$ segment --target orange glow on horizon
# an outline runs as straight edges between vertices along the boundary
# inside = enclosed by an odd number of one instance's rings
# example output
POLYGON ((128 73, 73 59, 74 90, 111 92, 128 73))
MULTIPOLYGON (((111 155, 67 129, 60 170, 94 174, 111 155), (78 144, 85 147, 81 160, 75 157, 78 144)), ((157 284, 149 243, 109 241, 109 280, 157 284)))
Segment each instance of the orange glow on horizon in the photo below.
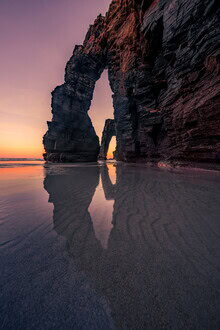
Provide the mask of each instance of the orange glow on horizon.
MULTIPOLYGON (((25 138, 25 142, 23 139, 19 139, 15 141, 12 139, 8 139, 6 143, 5 139, 4 139, 0 141, 0 158, 38 158, 42 159, 44 151, 43 145, 39 144, 41 143, 36 143, 36 145, 32 146, 32 139, 29 139, 29 140, 25 138)), ((116 141, 115 137, 113 137, 110 143, 107 155, 107 158, 113 158, 113 152, 115 151, 116 147, 116 141)), ((40 136, 39 139, 40 141, 40 136)))
POLYGON ((44 151, 43 146, 41 141, 42 141, 41 131, 34 130, 30 127, 24 126, 22 124, 16 125, 16 123, 12 123, 10 128, 3 130, 8 127, 6 127, 3 122, 0 126, 1 131, 0 136, 0 158, 41 158, 44 151))
POLYGON ((43 151, 42 138, 47 128, 46 121, 48 117, 47 113, 50 109, 50 98, 41 94, 37 90, 27 89, 13 89, 6 88, 0 91, 1 107, 4 111, 0 111, 1 116, 0 129, 0 158, 42 158, 43 151), (16 93, 16 97, 11 99, 10 94, 16 93))
POLYGON ((32 158, 43 159, 43 150, 33 150, 33 148, 29 149, 24 148, 26 147, 16 148, 11 148, 10 151, 7 147, 3 148, 1 146, 1 151, 0 158, 32 158))
POLYGON ((42 159, 44 151, 43 147, 39 146, 36 146, 34 149, 33 146, 25 145, 13 144, 7 143, 7 145, 0 144, 0 158, 38 158, 42 159))

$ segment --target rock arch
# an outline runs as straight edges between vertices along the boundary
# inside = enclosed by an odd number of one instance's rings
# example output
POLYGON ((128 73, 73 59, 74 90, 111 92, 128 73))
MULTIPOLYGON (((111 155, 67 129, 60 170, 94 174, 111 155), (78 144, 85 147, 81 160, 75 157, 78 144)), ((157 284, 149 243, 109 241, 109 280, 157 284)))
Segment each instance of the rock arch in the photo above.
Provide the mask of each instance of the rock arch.
POLYGON ((88 31, 83 45, 75 47, 73 54, 66 67, 64 84, 56 88, 52 94, 52 121, 48 123, 48 130, 43 139, 45 151, 44 160, 60 162, 96 161, 99 153, 99 141, 88 114, 96 82, 100 77, 104 69, 108 70, 109 81, 113 95, 113 101, 117 148, 116 149, 117 160, 126 161, 158 161, 209 163, 217 164, 220 160, 220 149, 219 134, 220 118, 219 105, 220 99, 219 66, 219 50, 215 44, 220 30, 218 19, 220 10, 216 0, 193 1, 187 0, 180 1, 170 0, 113 0, 105 17, 99 15, 88 31), (196 33, 199 29, 201 38, 196 33))
POLYGON ((97 161, 100 147, 98 138, 88 115, 88 111, 90 107, 96 82, 100 77, 103 72, 107 67, 110 86, 113 93, 113 97, 114 117, 117 128, 116 141, 117 139, 117 158, 125 161, 129 155, 131 158, 135 156, 135 128, 133 124, 134 119, 132 115, 133 107, 135 102, 133 96, 134 87, 136 82, 135 73, 137 64, 139 64, 140 42, 140 25, 137 29, 139 18, 136 16, 141 4, 136 4, 129 1, 113 1, 110 6, 109 11, 105 17, 99 15, 92 26, 90 26, 84 42, 82 46, 76 46, 72 56, 67 64, 65 72, 65 81, 63 85, 57 87, 52 93, 52 111, 53 117, 51 122, 48 122, 48 130, 43 139, 45 151, 44 157, 46 161, 66 162, 97 161), (127 29, 121 29, 122 32, 120 38, 117 32, 126 23, 127 29))

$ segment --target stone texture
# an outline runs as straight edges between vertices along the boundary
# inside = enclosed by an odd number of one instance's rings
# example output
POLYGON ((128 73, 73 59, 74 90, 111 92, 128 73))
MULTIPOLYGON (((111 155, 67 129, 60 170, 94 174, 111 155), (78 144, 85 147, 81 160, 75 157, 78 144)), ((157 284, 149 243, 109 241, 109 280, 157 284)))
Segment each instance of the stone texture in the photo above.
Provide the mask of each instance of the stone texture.
MULTIPOLYGON (((99 158, 101 160, 106 160, 107 158, 107 154, 109 146, 110 143, 113 136, 116 136, 115 121, 111 119, 107 119, 105 122, 104 131, 103 129, 102 138, 100 151, 99 158)), ((114 155, 116 158, 115 152, 114 155)))
POLYGON ((100 15, 89 29, 83 45, 76 47, 70 60, 67 64, 64 85, 57 87, 53 93, 52 104, 53 119, 48 125, 49 129, 44 137, 45 159, 55 161, 89 161, 96 160, 99 152, 99 143, 88 114, 96 82, 104 69, 108 69, 110 86, 112 90, 117 143, 116 158, 123 161, 146 161, 195 162, 216 164, 220 158, 220 53, 218 42, 220 33, 219 20, 220 7, 218 0, 181 0, 113 0, 105 17, 100 15))

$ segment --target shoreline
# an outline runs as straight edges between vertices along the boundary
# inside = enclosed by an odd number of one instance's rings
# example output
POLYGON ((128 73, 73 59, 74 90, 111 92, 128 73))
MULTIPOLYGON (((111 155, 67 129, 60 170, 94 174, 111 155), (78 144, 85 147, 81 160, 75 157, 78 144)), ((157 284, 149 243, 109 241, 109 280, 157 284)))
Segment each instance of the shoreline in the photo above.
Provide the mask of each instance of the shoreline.
POLYGON ((122 164, 126 166, 130 165, 134 165, 146 167, 156 168, 160 169, 173 170, 177 171, 182 169, 183 170, 203 171, 207 172, 216 173, 220 173, 220 164, 206 163, 181 162, 179 161, 173 162, 165 161, 151 162, 153 161, 145 162, 141 161, 133 162, 128 162, 113 160, 99 160, 96 162, 76 162, 70 163, 66 162, 51 162, 45 161, 45 165, 74 165, 74 166, 82 164, 84 165, 89 164, 96 164, 113 163, 122 164))

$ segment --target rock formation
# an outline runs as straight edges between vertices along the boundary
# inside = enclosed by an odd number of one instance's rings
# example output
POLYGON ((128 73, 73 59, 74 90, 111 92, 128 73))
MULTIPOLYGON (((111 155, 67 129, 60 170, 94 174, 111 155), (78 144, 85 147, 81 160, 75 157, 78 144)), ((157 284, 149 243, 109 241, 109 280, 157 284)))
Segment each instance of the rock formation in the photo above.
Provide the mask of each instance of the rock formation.
POLYGON ((220 156, 220 53, 218 41, 220 31, 219 22, 220 7, 218 0, 153 0, 113 0, 105 17, 99 15, 89 30, 82 46, 76 46, 73 55, 67 64, 64 84, 56 88, 52 94, 52 107, 53 119, 48 124, 48 131, 44 137, 45 159, 51 161, 96 161, 99 151, 99 143, 88 114, 95 86, 104 69, 108 69, 109 82, 112 90, 117 143, 116 158, 123 161, 152 161, 157 162, 161 160, 189 162, 218 163, 220 156))
POLYGON ((116 136, 115 121, 111 119, 107 119, 105 122, 104 131, 103 129, 102 138, 100 151, 99 158, 101 160, 106 160, 107 158, 107 154, 109 146, 110 143, 113 136, 116 136))

